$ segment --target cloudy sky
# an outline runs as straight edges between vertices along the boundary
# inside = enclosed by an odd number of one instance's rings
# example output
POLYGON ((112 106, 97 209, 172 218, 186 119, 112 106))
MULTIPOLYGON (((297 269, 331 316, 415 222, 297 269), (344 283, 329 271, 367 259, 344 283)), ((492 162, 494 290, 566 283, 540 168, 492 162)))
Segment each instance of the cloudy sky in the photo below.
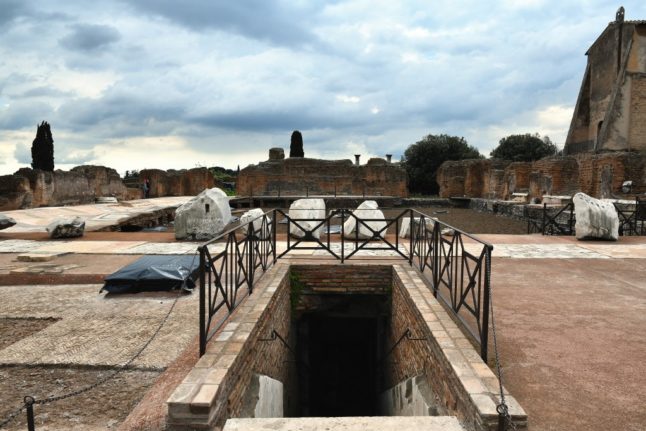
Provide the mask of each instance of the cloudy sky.
MULTIPOLYGON (((31 163, 30 147, 39 121, 47 120, 53 127, 56 167, 66 169, 81 164, 103 164, 119 170, 150 168, 187 168, 218 165, 233 168, 266 159, 269 147, 289 148, 290 133, 296 128, 303 133, 306 157, 351 158, 356 152, 366 157, 392 153, 397 160, 408 146, 430 133, 460 135, 487 156, 501 137, 513 133, 538 132, 563 145, 585 67, 585 51, 613 18, 620 3, 592 0, 569 1, 517 0, 485 1, 299 0, 134 0, 94 1, 0 0, 0 174, 8 174, 31 163)), ((646 19, 646 1, 624 1, 627 19, 646 19)))

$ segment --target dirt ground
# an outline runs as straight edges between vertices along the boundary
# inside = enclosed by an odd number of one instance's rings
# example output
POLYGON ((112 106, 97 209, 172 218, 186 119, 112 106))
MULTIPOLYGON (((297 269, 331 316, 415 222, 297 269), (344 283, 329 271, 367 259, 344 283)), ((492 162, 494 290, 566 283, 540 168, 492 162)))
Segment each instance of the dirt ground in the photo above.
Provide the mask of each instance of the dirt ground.
MULTIPOLYGON (((36 430, 40 431, 51 430, 97 430, 115 429, 126 417, 152 385, 160 373, 155 371, 125 371, 117 375, 104 384, 80 395, 45 405, 36 405, 34 409, 36 430)), ((83 369, 66 367, 38 367, 10 366, 0 368, 0 418, 3 419, 20 406, 19 401, 27 395, 40 399, 67 393, 93 384, 114 370, 83 369)), ((23 431, 27 429, 26 415, 24 411, 4 429, 13 431, 23 431)))
MULTIPOLYGON (((37 431, 67 429, 102 430, 114 428, 128 415, 160 373, 152 371, 128 371, 119 374, 114 378, 97 388, 83 394, 42 406, 38 405, 34 407, 35 421, 37 431)), ((60 395, 91 385, 115 370, 96 370, 65 367, 56 367, 0 366, 0 421, 19 407, 24 396, 30 396, 39 399, 60 395)), ((25 319, 4 318, 0 320, 0 350, 43 329, 56 321, 56 319, 25 319)), ((22 431, 27 429, 25 412, 24 411, 4 429, 22 431)))

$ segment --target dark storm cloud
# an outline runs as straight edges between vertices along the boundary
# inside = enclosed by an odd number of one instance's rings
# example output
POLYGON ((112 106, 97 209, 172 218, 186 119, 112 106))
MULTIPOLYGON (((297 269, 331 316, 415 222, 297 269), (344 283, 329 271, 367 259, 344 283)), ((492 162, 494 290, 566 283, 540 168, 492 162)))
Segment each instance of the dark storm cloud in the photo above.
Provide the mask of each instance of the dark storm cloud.
POLYGON ((175 0, 132 0, 127 3, 133 5, 142 13, 158 15, 195 31, 211 29, 233 32, 248 38, 272 42, 278 45, 293 46, 309 45, 317 42, 318 38, 305 26, 300 24, 307 20, 307 13, 313 13, 312 8, 303 9, 285 7, 284 3, 264 0, 231 1, 225 0, 191 0, 179 2, 175 0))
POLYGON ((120 39, 120 32, 115 28, 107 25, 85 24, 77 24, 71 27, 72 32, 66 36, 59 40, 60 45, 70 50, 87 52, 96 50, 100 48, 104 48, 116 42, 120 39))
POLYGON ((300 110, 277 112, 270 112, 262 110, 239 112, 215 113, 196 117, 190 117, 186 119, 202 126, 212 127, 242 131, 269 132, 298 128, 307 129, 330 128, 341 129, 362 126, 365 122, 365 116, 357 115, 337 115, 319 110, 310 111, 306 110, 300 110))

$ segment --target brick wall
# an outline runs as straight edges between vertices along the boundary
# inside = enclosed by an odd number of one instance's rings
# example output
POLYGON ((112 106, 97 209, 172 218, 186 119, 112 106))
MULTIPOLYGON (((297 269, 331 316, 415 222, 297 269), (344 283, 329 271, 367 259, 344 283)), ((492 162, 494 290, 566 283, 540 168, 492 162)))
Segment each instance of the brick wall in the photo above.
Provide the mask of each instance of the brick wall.
POLYGON ((370 160, 368 164, 356 166, 349 160, 339 160, 335 161, 304 158, 290 158, 283 160, 272 160, 249 166, 241 170, 236 183, 237 194, 241 196, 250 195, 277 195, 280 190, 281 195, 322 194, 332 194, 336 193, 340 195, 375 195, 404 197, 408 195, 405 170, 396 164, 370 160))
MULTIPOLYGON (((422 338, 423 340, 403 340, 392 352, 388 358, 387 386, 392 387, 409 378, 416 376, 425 376, 432 391, 437 397, 438 414, 456 416, 466 429, 476 431, 492 431, 497 429, 497 415, 495 409, 496 378, 486 364, 481 360, 473 347, 443 308, 432 296, 430 289, 422 281, 414 269, 398 265, 393 273, 391 321, 389 330, 388 345, 393 346, 406 330, 410 329, 413 338, 422 338)), ((509 409, 518 429, 526 429, 527 418, 524 412, 515 401, 508 402, 515 407, 509 409)))
POLYGON ((253 374, 263 374, 280 381, 287 387, 288 366, 284 366, 289 359, 290 354, 286 347, 278 340, 272 341, 259 341, 259 339, 269 338, 274 329, 283 337, 289 341, 290 314, 289 285, 289 277, 283 277, 276 292, 258 320, 256 326, 250 334, 235 362, 227 374, 226 380, 222 382, 221 387, 224 393, 228 392, 226 408, 223 417, 219 417, 214 424, 222 427, 226 418, 238 416, 243 406, 245 393, 253 374))
POLYGON ((556 195, 572 195, 580 191, 596 198, 615 198, 633 199, 635 194, 646 192, 646 154, 637 152, 607 152, 605 153, 582 153, 575 156, 549 157, 530 163, 511 163, 505 169, 502 179, 499 173, 499 167, 479 160, 465 160, 458 162, 445 162, 438 171, 438 182, 440 186, 440 197, 465 196, 473 198, 489 198, 491 193, 496 192, 496 198, 508 200, 514 191, 527 189, 530 198, 541 197, 545 194, 556 195), (481 188, 467 186, 461 175, 468 177, 471 170, 480 170, 484 168, 490 171, 483 174, 473 175, 474 178, 482 176, 490 182, 481 188), (634 185, 632 193, 625 195, 621 192, 622 182, 632 180, 634 185))
POLYGON ((277 264, 265 274, 256 287, 255 291, 236 310, 225 327, 209 342, 206 352, 168 400, 168 422, 170 429, 177 430, 210 429, 221 429, 227 418, 238 416, 243 408, 246 391, 254 374, 261 374, 283 382, 285 388, 289 385, 287 361, 291 359, 289 351, 278 339, 271 341, 259 341, 264 338, 270 338, 272 330, 276 330, 281 336, 288 340, 291 316, 290 295, 288 265, 277 264))
POLYGON ((632 75, 632 91, 630 107, 630 116, 629 141, 632 149, 646 150, 646 74, 632 75))
POLYGON ((389 292, 391 287, 392 271, 392 266, 362 265, 291 265, 291 276, 303 283, 305 289, 312 293, 334 293, 341 294, 345 293, 368 294, 383 294, 389 292))

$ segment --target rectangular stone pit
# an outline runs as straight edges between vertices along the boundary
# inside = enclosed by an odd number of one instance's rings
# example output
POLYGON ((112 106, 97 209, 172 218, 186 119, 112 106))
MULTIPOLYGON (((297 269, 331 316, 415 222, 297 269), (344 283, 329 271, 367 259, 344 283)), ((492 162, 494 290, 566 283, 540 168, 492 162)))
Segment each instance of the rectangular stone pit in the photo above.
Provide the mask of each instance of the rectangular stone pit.
MULTIPOLYGON (((316 392, 330 390, 311 386, 339 377, 335 375, 315 375, 328 372, 311 352, 321 352, 318 343, 329 343, 338 334, 340 350, 354 339, 357 345, 370 349, 368 354, 349 353, 342 366, 355 367, 349 375, 346 369, 337 371, 345 376, 366 371, 374 374, 361 377, 371 388, 355 388, 358 398, 366 399, 365 392, 374 396, 375 406, 365 406, 355 415, 351 406, 340 414, 321 414, 321 416, 371 416, 419 414, 453 416, 468 430, 497 430, 497 379, 442 306, 433 296, 425 280, 415 269, 407 265, 341 265, 337 264, 295 265, 280 261, 258 280, 253 294, 237 309, 223 328, 209 343, 206 352, 168 400, 168 425, 173 430, 202 429, 222 429, 227 419, 261 417, 261 411, 277 412, 282 408, 284 416, 311 416, 318 411, 316 392), (258 381, 263 382, 265 389, 258 390, 258 381), (372 412, 365 415, 365 408, 374 408, 372 412), (323 333, 325 340, 314 337, 323 333), (411 336, 401 338, 408 330, 411 336), (324 334, 329 323, 330 333, 324 334), (277 394, 283 391, 282 400, 277 394)), ((527 428, 527 415, 510 394, 505 396, 510 412, 519 429, 527 428)))

